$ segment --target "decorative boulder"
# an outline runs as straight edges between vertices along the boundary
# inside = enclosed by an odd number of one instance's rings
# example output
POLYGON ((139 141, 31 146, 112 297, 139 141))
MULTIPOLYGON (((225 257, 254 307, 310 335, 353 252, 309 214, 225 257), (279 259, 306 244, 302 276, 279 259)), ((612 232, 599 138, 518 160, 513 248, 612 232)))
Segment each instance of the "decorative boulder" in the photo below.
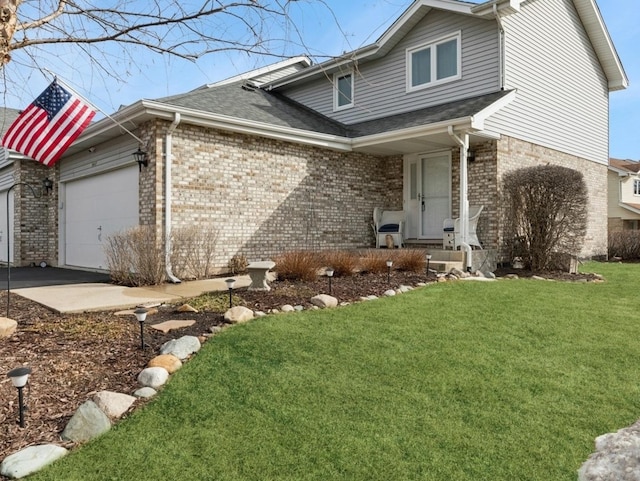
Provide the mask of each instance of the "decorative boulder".
POLYGON ((246 322, 253 319, 254 317, 253 311, 243 306, 235 306, 225 312, 224 317, 225 321, 231 323, 239 323, 246 322))
POLYGON ((117 419, 126 413, 136 400, 136 398, 126 394, 107 391, 101 391, 94 395, 93 400, 100 409, 112 419, 117 419))
POLYGON ((111 422, 107 416, 94 402, 89 400, 81 405, 69 421, 61 435, 64 440, 80 443, 86 442, 108 431, 111 427, 111 422))
POLYGON ((609 433, 598 437, 595 441, 596 452, 590 455, 586 462, 582 465, 578 472, 578 481, 637 481, 640 470, 640 421, 615 433, 609 433))
POLYGON ((150 387, 144 387, 137 390, 133 393, 134 396, 138 398, 150 398, 156 395, 157 391, 154 389, 150 387))
POLYGON ((200 350, 201 344, 198 338, 194 336, 182 336, 184 337, 166 342, 160 349, 161 354, 169 354, 173 355, 179 359, 184 360, 194 353, 200 350))
POLYGON ((321 295, 314 296, 310 301, 312 304, 321 308, 326 308, 337 307, 339 301, 335 297, 324 294, 319 294, 321 295))
POLYGON ((65 448, 51 444, 46 444, 28 447, 6 457, 0 465, 0 475, 15 479, 22 478, 38 471, 54 461, 66 455, 68 452, 65 448))
POLYGON ((148 364, 148 367, 160 367, 165 369, 170 374, 172 374, 182 367, 182 363, 179 358, 171 354, 162 354, 151 359, 148 364))
POLYGON ((145 369, 140 372, 137 379, 140 385, 144 387, 149 387, 157 389, 165 384, 169 378, 169 374, 167 370, 163 368, 159 367, 151 367, 145 369))
POLYGON ((15 320, 5 317, 0 317, 0 338, 8 338, 14 334, 17 328, 17 323, 15 320))

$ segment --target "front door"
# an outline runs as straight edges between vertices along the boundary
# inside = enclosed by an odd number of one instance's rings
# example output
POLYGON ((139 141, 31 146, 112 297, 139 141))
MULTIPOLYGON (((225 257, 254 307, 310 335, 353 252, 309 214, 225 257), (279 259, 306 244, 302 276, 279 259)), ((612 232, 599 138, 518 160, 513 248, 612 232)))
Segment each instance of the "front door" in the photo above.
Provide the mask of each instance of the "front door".
POLYGON ((408 237, 419 239, 442 239, 443 221, 451 215, 451 156, 449 152, 441 153, 426 154, 407 160, 405 192, 408 215, 408 237))

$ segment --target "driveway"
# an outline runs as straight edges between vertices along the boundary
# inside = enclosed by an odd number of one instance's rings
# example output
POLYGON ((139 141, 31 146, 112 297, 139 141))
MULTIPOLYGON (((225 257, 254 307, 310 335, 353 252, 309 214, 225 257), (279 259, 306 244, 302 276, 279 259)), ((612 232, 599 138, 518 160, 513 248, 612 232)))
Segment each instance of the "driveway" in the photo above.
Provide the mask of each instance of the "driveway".
MULTIPOLYGON (((52 267, 12 267, 10 270, 10 290, 25 288, 86 283, 110 283, 110 278, 108 274, 52 267)), ((7 290, 7 281, 8 269, 4 267, 0 269, 0 290, 7 290)))

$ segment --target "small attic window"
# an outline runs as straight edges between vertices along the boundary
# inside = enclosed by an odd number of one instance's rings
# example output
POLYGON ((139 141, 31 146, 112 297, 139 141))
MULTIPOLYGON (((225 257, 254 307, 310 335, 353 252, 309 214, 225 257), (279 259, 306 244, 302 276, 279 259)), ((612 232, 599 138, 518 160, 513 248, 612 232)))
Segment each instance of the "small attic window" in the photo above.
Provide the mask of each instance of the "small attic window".
POLYGON ((345 74, 341 73, 334 74, 334 81, 333 85, 334 97, 334 109, 335 111, 347 108, 353 107, 354 103, 354 89, 353 74, 350 72, 345 74))

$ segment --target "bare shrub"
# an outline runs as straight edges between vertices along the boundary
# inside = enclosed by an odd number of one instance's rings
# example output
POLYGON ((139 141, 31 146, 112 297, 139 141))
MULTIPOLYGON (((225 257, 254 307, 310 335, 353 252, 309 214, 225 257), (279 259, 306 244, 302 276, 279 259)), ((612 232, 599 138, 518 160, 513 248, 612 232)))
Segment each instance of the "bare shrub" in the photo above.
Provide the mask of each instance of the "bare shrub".
POLYGON ((608 236, 608 254, 609 258, 619 258, 627 260, 634 259, 640 259, 640 231, 636 230, 626 230, 620 231, 610 232, 608 236))
POLYGON ((249 263, 246 257, 247 256, 236 254, 229 261, 227 266, 229 270, 232 275, 241 274, 247 272, 248 267, 249 263))
POLYGON ((354 274, 359 265, 359 257, 357 253, 348 251, 328 251, 323 253, 322 257, 326 266, 334 268, 334 277, 341 277, 350 276, 354 274))
POLYGON ((426 271, 426 254, 423 250, 417 249, 401 249, 395 254, 394 266, 397 270, 418 273, 426 271))
POLYGON ((317 253, 310 251, 293 251, 284 253, 273 259, 276 264, 275 269, 280 279, 289 280, 294 280, 311 281, 317 278, 318 271, 322 266, 322 257, 317 253))
POLYGON ((519 169, 505 174, 503 181, 506 211, 505 239, 512 259, 516 257, 521 258, 525 268, 540 271, 554 269, 552 252, 577 256, 581 249, 586 231, 588 194, 586 185, 582 173, 565 167, 547 165, 519 169))
POLYGON ((105 252, 107 263, 112 281, 119 284, 131 286, 156 285, 164 281, 164 262, 161 249, 155 243, 154 231, 148 226, 139 226, 107 237, 105 252))
POLYGON ((214 273, 214 263, 213 261, 218 238, 218 230, 210 227, 189 226, 189 227, 174 229, 171 234, 171 249, 170 258, 173 271, 178 277, 186 279, 205 279, 211 277, 214 273))
POLYGON ((370 250, 363 254, 360 258, 360 268, 361 272, 366 273, 379 273, 386 272, 387 270, 386 262, 389 257, 388 252, 379 250, 374 251, 370 250))

